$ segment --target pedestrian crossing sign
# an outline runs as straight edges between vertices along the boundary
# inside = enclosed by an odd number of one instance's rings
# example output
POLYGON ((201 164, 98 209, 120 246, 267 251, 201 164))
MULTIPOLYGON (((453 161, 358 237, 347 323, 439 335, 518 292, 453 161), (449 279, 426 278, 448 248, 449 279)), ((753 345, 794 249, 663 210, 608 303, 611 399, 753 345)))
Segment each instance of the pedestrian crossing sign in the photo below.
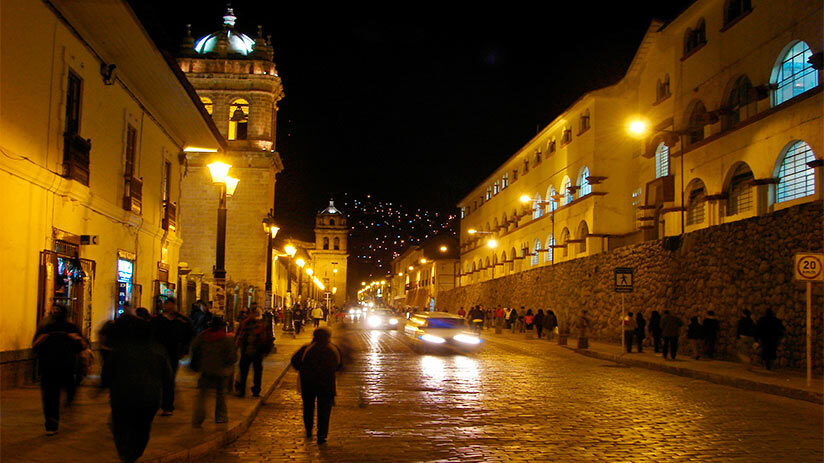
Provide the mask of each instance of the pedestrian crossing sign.
POLYGON ((614 277, 615 285, 615 292, 633 292, 633 268, 627 267, 619 267, 615 269, 614 277))

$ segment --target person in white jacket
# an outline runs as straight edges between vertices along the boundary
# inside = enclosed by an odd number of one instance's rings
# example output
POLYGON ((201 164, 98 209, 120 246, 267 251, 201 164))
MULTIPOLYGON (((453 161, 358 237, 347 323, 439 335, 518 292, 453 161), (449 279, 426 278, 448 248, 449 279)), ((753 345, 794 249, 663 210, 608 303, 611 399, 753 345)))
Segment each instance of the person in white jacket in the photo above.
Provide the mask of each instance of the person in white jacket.
POLYGON ((319 307, 315 307, 311 312, 311 316, 313 320, 314 324, 314 327, 319 327, 319 322, 323 319, 324 315, 323 310, 319 307))

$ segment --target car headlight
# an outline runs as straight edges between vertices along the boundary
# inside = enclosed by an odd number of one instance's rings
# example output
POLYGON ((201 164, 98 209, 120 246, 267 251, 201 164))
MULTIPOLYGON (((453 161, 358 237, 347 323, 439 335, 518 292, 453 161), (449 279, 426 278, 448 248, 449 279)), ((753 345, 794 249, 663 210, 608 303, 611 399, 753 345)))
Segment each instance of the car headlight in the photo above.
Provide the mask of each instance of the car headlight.
POLYGON ((459 334, 452 337, 455 341, 467 344, 478 344, 482 342, 478 337, 465 334, 459 334))
POLYGON ((355 310, 354 309, 350 309, 349 312, 350 315, 355 313, 355 310))
POLYGON ((428 334, 424 334, 418 337, 420 338, 420 339, 427 342, 438 344, 444 343, 445 339, 440 337, 428 334))
POLYGON ((369 317, 368 322, 370 326, 375 327, 379 326, 381 323, 381 318, 377 316, 373 316, 369 317))
POLYGON ((392 318, 390 319, 389 320, 389 324, 392 325, 397 325, 398 321, 396 318, 392 318))

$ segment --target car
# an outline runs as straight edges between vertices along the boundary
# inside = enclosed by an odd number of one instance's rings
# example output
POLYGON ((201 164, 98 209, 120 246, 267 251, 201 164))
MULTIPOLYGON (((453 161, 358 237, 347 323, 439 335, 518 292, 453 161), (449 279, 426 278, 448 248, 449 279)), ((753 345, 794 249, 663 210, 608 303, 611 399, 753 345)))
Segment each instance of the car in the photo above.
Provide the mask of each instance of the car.
POLYGON ((441 350, 463 352, 473 352, 479 349, 483 341, 470 328, 463 317, 445 312, 424 312, 411 315, 404 328, 404 332, 411 338, 415 347, 424 350, 441 350))
POLYGON ((402 325, 401 318, 390 311, 385 309, 373 309, 365 315, 365 325, 367 329, 397 329, 402 325))

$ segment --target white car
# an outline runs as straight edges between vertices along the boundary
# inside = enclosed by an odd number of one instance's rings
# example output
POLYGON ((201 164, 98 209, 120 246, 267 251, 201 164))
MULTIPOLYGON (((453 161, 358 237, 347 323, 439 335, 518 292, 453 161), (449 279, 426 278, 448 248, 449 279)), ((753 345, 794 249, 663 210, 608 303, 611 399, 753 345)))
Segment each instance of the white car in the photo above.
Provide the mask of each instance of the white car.
POLYGON ((464 352, 472 352, 478 350, 483 341, 468 327, 465 319, 457 315, 444 312, 424 312, 411 315, 404 328, 405 333, 411 338, 417 347, 427 350, 448 350, 464 352))
POLYGON ((365 315, 365 327, 368 329, 397 329, 402 325, 401 321, 401 317, 397 316, 389 310, 379 309, 375 309, 365 315))

